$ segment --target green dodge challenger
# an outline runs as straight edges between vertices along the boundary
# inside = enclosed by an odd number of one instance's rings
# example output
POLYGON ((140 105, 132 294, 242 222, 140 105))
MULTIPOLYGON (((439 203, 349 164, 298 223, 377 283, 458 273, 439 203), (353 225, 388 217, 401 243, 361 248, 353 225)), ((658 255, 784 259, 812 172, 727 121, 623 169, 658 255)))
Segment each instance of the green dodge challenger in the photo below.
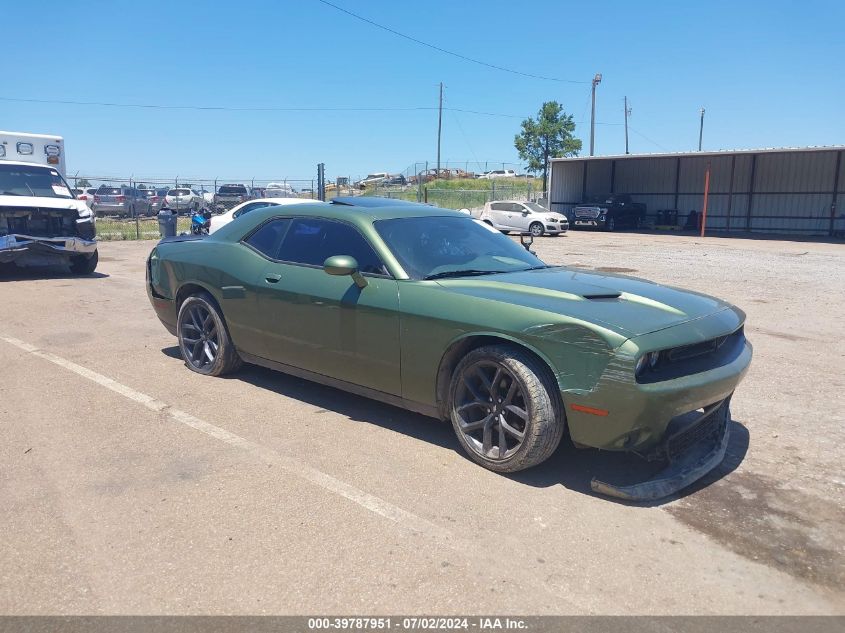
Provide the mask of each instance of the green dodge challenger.
POLYGON ((723 459, 729 438, 729 400, 750 365, 752 350, 743 333, 745 314, 734 306, 708 296, 635 279, 546 264, 512 240, 465 214, 428 206, 369 201, 366 205, 308 204, 256 209, 202 239, 185 236, 161 240, 147 261, 147 293, 160 320, 177 339, 188 369, 213 377, 237 370, 243 360, 387 402, 436 418, 450 420, 460 444, 471 458, 491 471, 514 472, 546 461, 566 433, 576 446, 631 452, 667 465, 656 477, 628 487, 592 480, 594 491, 640 501, 668 496, 704 475, 723 459))

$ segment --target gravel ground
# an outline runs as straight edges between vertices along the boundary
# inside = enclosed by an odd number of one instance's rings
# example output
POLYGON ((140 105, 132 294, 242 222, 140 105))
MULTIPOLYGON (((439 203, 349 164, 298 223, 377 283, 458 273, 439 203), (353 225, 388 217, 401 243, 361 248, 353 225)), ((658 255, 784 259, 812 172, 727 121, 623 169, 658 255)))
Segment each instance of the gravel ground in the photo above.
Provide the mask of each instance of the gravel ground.
POLYGON ((509 477, 479 469, 459 452, 450 427, 395 408, 251 366, 229 379, 208 379, 185 370, 173 340, 158 322, 145 296, 143 267, 151 242, 103 243, 99 273, 86 278, 32 271, 0 281, 0 530, 0 613, 370 613, 845 614, 843 429, 845 350, 840 333, 845 296, 842 244, 656 235, 575 233, 535 241, 535 250, 548 262, 632 275, 715 294, 736 304, 748 313, 747 333, 756 348, 752 368, 733 399, 734 430, 728 456, 722 468, 678 498, 647 506, 620 503, 591 494, 589 480, 641 466, 619 456, 564 447, 543 466, 509 477))

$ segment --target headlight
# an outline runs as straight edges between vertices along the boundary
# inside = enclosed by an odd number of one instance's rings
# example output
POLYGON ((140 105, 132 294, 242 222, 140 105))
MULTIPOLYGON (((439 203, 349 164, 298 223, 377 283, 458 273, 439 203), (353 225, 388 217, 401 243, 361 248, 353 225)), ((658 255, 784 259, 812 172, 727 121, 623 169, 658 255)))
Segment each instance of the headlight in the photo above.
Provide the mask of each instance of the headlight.
POLYGON ((660 359, 660 351, 656 352, 652 352, 647 354, 649 366, 650 369, 653 370, 655 369, 660 359))
POLYGON ((635 376, 641 376, 649 365, 648 358, 649 360, 649 354, 645 354, 637 360, 635 368, 635 376))
POLYGON ((635 368, 635 375, 639 377, 647 370, 655 370, 660 361, 661 352, 659 351, 644 353, 637 361, 635 368))

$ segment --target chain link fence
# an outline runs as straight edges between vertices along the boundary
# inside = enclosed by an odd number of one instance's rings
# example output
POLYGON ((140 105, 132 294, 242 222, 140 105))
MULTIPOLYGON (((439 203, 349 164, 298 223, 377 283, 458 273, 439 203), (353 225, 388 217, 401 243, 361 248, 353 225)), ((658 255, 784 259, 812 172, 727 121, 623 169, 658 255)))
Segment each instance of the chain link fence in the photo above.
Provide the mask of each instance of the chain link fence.
POLYGON ((66 178, 78 197, 83 197, 96 216, 98 240, 122 240, 159 239, 157 215, 162 208, 169 208, 177 213, 177 233, 190 231, 190 217, 193 212, 203 209, 222 214, 246 200, 268 197, 285 197, 309 199, 317 199, 316 180, 213 178, 148 178, 77 175, 66 178))
MULTIPOLYGON (((85 198, 96 217, 98 240, 134 240, 159 238, 158 212, 165 207, 177 212, 177 233, 190 231, 190 217, 194 211, 206 209, 215 214, 224 213, 245 201, 263 198, 286 198, 319 199, 316 180, 213 178, 150 178, 75 175, 67 177, 77 195, 85 198)), ((340 176, 325 183, 325 200, 343 196, 378 196, 430 204, 445 208, 478 211, 488 202, 496 200, 535 201, 544 198, 537 181, 527 176, 476 180, 457 170, 447 175, 442 167, 439 178, 416 178, 414 182, 400 174, 372 182, 340 176)))

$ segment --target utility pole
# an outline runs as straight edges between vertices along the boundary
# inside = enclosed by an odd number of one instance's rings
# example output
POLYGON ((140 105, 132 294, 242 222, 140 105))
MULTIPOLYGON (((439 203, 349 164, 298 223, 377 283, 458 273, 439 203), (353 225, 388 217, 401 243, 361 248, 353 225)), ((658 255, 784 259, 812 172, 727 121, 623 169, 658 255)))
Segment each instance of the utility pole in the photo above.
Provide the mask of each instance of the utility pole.
POLYGON ((626 95, 624 98, 625 132, 625 155, 629 154, 629 148, 628 125, 628 118, 631 114, 631 110, 628 106, 627 97, 626 95))
POLYGON ((596 73, 592 81, 592 101, 591 120, 590 143, 590 156, 594 156, 595 117, 595 110, 596 88, 602 79, 601 73, 596 73))
POLYGON ((436 178, 440 178, 440 168, 441 146, 442 115, 443 91, 443 83, 440 81, 439 88, 439 97, 438 120, 437 150, 437 167, 436 178))
POLYGON ((703 106, 700 110, 700 129, 699 138, 698 151, 702 151, 703 128, 704 122, 705 109, 703 106))

